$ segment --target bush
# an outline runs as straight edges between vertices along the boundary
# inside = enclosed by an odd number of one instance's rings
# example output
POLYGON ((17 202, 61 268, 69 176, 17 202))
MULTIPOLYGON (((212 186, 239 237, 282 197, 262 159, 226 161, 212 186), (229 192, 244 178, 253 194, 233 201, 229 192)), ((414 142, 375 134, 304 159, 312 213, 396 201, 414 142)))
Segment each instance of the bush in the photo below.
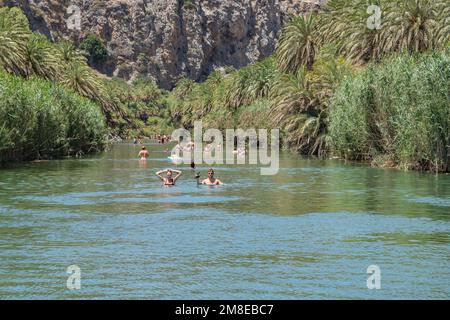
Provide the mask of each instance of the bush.
POLYGON ((388 59, 381 64, 372 64, 363 72, 357 76, 348 78, 338 89, 332 102, 330 121, 330 131, 333 148, 340 155, 350 159, 367 158, 378 161, 383 154, 384 164, 388 161, 394 165, 407 169, 431 170, 449 172, 450 158, 450 54, 443 52, 435 52, 430 54, 413 56, 401 55, 388 59))
POLYGON ((10 75, 0 70, 0 162, 20 160, 47 159, 102 149, 105 132, 105 126, 102 114, 99 107, 91 101, 63 88, 62 86, 40 79, 25 80, 19 77, 10 75))
POLYGON ((85 39, 81 42, 80 47, 81 50, 85 51, 88 56, 89 62, 92 64, 96 64, 101 63, 105 61, 108 55, 107 50, 103 42, 99 38, 99 37, 94 34, 88 34, 85 39))

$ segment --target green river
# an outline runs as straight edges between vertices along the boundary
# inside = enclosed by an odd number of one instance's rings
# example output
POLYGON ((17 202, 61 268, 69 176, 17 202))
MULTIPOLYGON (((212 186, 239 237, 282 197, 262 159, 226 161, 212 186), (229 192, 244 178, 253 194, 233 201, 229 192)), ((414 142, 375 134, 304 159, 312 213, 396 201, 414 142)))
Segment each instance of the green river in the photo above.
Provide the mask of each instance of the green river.
MULTIPOLYGON (((85 158, 21 164, 0 169, 0 299, 295 299, 450 299, 450 175, 444 175, 371 168, 365 164, 346 163, 336 160, 322 160, 301 158, 291 153, 281 153, 279 175, 262 177, 257 166, 219 165, 215 167, 217 177, 226 183, 219 187, 200 187, 193 179, 194 172, 187 166, 180 166, 184 173, 174 188, 164 188, 153 172, 172 166, 167 159, 166 145, 148 144, 151 159, 145 164, 135 159, 140 147, 129 142, 113 145, 110 151, 85 158), (377 265, 381 273, 381 289, 367 289, 367 267, 377 265), (66 285, 69 275, 67 267, 77 265, 81 271, 81 289, 69 290, 66 285)), ((207 166, 197 168, 205 177, 207 166)))

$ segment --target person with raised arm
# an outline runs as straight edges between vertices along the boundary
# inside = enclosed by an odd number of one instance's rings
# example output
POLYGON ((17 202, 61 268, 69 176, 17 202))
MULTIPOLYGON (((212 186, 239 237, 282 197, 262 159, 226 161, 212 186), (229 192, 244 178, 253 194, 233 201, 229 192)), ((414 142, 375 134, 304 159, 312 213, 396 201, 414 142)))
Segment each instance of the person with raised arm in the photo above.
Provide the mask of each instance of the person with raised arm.
POLYGON ((162 180, 164 185, 167 186, 174 186, 177 180, 182 174, 182 172, 178 170, 166 169, 167 170, 162 170, 157 172, 156 175, 162 180), (176 175, 174 178, 173 173, 177 174, 176 175), (161 174, 165 174, 165 178, 163 175, 161 174))

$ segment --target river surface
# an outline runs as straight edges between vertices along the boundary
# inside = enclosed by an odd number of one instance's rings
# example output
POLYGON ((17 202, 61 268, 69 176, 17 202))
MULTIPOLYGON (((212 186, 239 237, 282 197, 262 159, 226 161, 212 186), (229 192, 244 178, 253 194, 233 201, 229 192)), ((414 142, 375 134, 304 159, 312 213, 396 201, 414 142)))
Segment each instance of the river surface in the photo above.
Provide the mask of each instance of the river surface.
MULTIPOLYGON (((188 166, 180 166, 184 173, 175 187, 165 189, 154 175, 154 171, 171 166, 163 146, 149 144, 151 159, 145 164, 135 159, 140 147, 125 143, 114 145, 110 151, 86 158, 24 164, 0 170, 0 299, 316 299, 450 299, 450 176, 372 168, 364 164, 352 164, 331 160, 303 159, 291 153, 281 154, 279 175, 262 177, 257 166, 220 165, 215 167, 217 176, 227 184, 220 187, 199 187, 193 179, 193 173, 188 166), (369 290, 367 286, 367 267, 377 265, 381 274, 381 288, 369 290), (67 267, 77 265, 81 271, 81 290, 69 290, 67 267)), ((208 167, 199 167, 204 177, 208 167)))

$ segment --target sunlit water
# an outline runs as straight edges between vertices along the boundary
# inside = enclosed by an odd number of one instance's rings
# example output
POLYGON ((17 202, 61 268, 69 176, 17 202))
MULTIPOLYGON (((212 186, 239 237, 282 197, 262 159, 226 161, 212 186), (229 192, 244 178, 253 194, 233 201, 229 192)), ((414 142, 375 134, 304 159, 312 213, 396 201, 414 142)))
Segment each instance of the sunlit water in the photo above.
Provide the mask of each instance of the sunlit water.
MULTIPOLYGON (((181 167, 185 173, 175 188, 164 188, 154 175, 155 171, 169 166, 164 146, 150 145, 151 158, 146 165, 135 159, 140 147, 130 144, 119 144, 107 153, 88 158, 25 164, 0 170, 0 298, 87 299, 125 298, 164 299, 388 299, 396 298, 450 299, 450 176, 370 168, 363 164, 346 164, 341 161, 302 159, 291 153, 281 154, 281 172, 275 176, 261 176, 256 166, 216 166, 217 176, 227 184, 221 187, 198 187, 188 166, 181 167), (67 268, 70 264, 81 267, 81 290, 71 291, 66 288, 67 268), (367 289, 367 268, 371 264, 381 268, 381 290, 367 289)), ((201 171, 204 177, 207 167, 200 167, 201 171)))

